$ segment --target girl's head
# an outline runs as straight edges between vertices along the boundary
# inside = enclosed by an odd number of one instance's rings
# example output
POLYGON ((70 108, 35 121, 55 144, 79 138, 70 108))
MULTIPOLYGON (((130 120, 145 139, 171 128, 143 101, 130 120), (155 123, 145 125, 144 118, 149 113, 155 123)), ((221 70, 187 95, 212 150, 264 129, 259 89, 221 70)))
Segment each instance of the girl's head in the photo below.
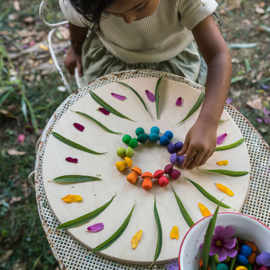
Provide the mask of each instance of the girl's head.
POLYGON ((137 21, 152 15, 155 11, 159 3, 159 0, 70 0, 71 3, 76 10, 78 12, 87 20, 94 24, 94 28, 95 26, 98 30, 100 26, 100 21, 103 14, 110 14, 114 15, 118 17, 122 17, 127 24, 134 22, 132 21, 137 21))

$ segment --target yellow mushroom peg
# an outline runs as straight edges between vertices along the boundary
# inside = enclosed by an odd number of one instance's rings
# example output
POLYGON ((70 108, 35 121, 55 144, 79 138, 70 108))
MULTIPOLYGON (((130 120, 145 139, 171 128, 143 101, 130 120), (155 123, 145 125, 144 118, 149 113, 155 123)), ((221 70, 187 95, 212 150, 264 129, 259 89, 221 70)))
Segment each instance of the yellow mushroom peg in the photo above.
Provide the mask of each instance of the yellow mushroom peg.
POLYGON ((126 168, 127 165, 129 168, 132 166, 132 160, 130 158, 126 157, 125 158, 124 157, 125 161, 119 161, 115 163, 117 170, 121 172, 122 171, 126 168))
POLYGON ((217 165, 222 166, 227 166, 228 164, 228 160, 224 160, 216 162, 217 165))
POLYGON ((170 238, 173 239, 179 239, 179 231, 177 226, 173 226, 173 227, 170 233, 170 238))
POLYGON ((141 169, 138 167, 134 167, 130 169, 133 171, 131 172, 133 173, 131 173, 127 176, 127 180, 131 183, 133 184, 136 183, 138 176, 140 176, 142 173, 141 169))
POLYGON ((214 184, 217 186, 218 190, 219 189, 224 193, 230 196, 234 196, 234 192, 227 187, 221 184, 217 183, 214 184))
POLYGON ((204 204, 198 203, 199 208, 203 216, 206 217, 211 215, 211 213, 208 209, 208 208, 203 205, 204 204))
POLYGON ((144 231, 141 230, 137 232, 132 239, 131 242, 132 249, 135 249, 138 245, 139 242, 142 235, 142 232, 144 231))

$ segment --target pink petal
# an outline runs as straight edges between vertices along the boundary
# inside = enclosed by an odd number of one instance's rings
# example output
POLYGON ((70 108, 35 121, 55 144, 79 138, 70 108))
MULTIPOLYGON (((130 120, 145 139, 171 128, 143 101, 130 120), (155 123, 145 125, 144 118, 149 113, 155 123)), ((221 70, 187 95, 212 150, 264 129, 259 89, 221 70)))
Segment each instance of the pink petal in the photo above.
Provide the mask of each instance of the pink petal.
POLYGON ((73 124, 75 128, 82 132, 85 128, 85 127, 78 123, 75 123, 73 124))
POLYGON ((103 114, 108 115, 110 114, 110 112, 103 108, 99 108, 98 111, 102 112, 103 114))
POLYGON ((66 160, 67 161, 73 163, 78 163, 78 159, 76 158, 67 157, 66 160))
POLYGON ((258 118, 255 119, 255 120, 260 123, 264 122, 263 121, 262 119, 258 118))
POLYGON ((147 97, 149 100, 149 101, 154 102, 155 100, 155 95, 151 92, 149 90, 145 90, 147 97))
POLYGON ((176 102, 175 105, 177 106, 181 106, 182 104, 182 99, 183 98, 179 97, 176 102))
POLYGON ((227 226, 227 228, 226 226, 222 234, 223 241, 229 239, 233 237, 235 233, 235 231, 231 226, 227 226))
POLYGON ((93 225, 92 225, 87 228, 88 231, 92 232, 96 232, 100 231, 104 229, 104 224, 102 223, 97 223, 93 225))
POLYGON ((224 141, 228 134, 226 133, 223 134, 217 137, 217 143, 219 146, 222 142, 223 144, 223 140, 224 141))
POLYGON ((224 261, 227 257, 227 254, 225 250, 221 247, 220 247, 217 253, 218 254, 218 258, 220 262, 224 261))
POLYGON ((226 240, 222 242, 222 246, 226 248, 231 249, 235 246, 236 240, 236 238, 231 238, 233 239, 226 240))
POLYGON ((122 101, 126 99, 126 97, 115 93, 111 93, 112 96, 120 100, 122 100, 122 101))
POLYGON ((223 247, 226 253, 228 254, 226 255, 232 258, 236 256, 237 254, 237 250, 224 247, 223 247))
POLYGON ((25 139, 25 135, 21 134, 19 134, 17 138, 17 140, 19 143, 23 143, 25 139))

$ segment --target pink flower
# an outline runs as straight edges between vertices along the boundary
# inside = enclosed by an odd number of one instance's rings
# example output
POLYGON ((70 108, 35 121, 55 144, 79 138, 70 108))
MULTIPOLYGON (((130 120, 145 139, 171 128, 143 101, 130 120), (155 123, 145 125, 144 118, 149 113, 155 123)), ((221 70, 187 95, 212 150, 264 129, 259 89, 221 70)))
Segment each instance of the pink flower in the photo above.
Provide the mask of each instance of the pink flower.
POLYGON ((17 141, 20 143, 24 143, 25 137, 25 135, 21 134, 19 134, 17 138, 17 141))

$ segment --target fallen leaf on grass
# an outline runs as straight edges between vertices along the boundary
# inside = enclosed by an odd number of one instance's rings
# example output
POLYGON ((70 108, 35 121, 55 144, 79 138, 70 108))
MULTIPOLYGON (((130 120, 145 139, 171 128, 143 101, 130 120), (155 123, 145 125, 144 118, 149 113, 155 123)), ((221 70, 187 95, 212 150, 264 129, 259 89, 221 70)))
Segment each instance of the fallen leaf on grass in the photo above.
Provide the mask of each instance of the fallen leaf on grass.
POLYGON ((15 10, 19 11, 20 9, 19 1, 15 0, 13 3, 15 10))
POLYGON ((10 201, 9 200, 9 204, 14 204, 12 203, 19 202, 21 199, 21 197, 12 197, 10 201))
POLYGON ((9 257, 13 254, 14 251, 12 250, 7 250, 5 254, 0 257, 0 261, 1 263, 7 261, 8 261, 9 257))
POLYGON ((254 109, 261 110, 262 110, 262 100, 260 98, 256 98, 258 99, 255 99, 251 101, 247 101, 246 104, 252 108, 254 109))
POLYGON ((258 6, 255 8, 255 12, 259 14, 264 14, 265 12, 266 11, 262 8, 258 6))
POLYGON ((264 31, 268 33, 270 33, 270 27, 268 27, 264 25, 260 25, 258 28, 259 31, 264 31))
POLYGON ((241 5, 242 0, 228 0, 228 4, 229 10, 233 10, 238 9, 242 6, 241 5))
POLYGON ((21 155, 25 155, 26 153, 27 152, 18 151, 14 149, 11 149, 7 150, 7 153, 10 155, 15 155, 16 156, 21 155))

